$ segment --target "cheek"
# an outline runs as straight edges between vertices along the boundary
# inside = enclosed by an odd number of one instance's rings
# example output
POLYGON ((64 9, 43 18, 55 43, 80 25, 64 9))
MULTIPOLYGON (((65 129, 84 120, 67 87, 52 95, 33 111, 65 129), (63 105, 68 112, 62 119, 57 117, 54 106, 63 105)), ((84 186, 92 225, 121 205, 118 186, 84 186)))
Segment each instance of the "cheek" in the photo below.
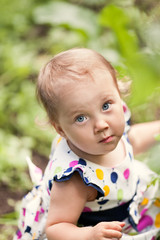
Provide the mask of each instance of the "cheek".
POLYGON ((125 122, 124 113, 120 111, 117 115, 117 117, 115 118, 117 130, 119 133, 119 134, 123 134, 125 127, 125 122))
POLYGON ((119 122, 122 134, 123 134, 125 127, 125 120, 123 115, 119 122))
POLYGON ((73 128, 68 130, 66 135, 67 139, 73 142, 78 140, 82 138, 83 138, 83 134, 84 136, 83 131, 78 130, 75 128, 73 128))

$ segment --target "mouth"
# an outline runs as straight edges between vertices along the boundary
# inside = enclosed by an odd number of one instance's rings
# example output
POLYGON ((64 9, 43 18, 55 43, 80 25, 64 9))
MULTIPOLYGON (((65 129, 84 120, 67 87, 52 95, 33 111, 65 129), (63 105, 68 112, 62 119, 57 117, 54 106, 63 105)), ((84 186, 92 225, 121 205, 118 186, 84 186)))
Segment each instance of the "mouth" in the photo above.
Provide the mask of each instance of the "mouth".
POLYGON ((101 140, 100 143, 109 143, 113 141, 113 136, 111 136, 113 135, 109 136, 101 140))

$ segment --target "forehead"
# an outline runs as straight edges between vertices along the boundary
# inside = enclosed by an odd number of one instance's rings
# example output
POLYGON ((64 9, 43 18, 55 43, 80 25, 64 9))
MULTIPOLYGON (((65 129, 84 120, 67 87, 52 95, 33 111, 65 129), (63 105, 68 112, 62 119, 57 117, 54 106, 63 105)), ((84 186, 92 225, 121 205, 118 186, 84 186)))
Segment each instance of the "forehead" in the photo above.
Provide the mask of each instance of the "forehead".
POLYGON ((91 80, 78 82, 66 83, 64 87, 59 89, 59 112, 63 112, 63 111, 68 115, 69 112, 80 110, 84 110, 86 107, 95 105, 104 100, 109 100, 109 98, 114 98, 118 96, 118 92, 111 75, 105 75, 105 78, 103 74, 99 72, 97 75, 96 73, 93 80, 91 80))
POLYGON ((67 94, 71 94, 71 92, 78 91, 78 90, 82 92, 87 88, 89 92, 89 89, 92 88, 99 86, 99 89, 104 89, 105 86, 105 91, 111 91, 111 89, 117 89, 117 87, 111 74, 108 70, 104 69, 94 69, 93 72, 89 72, 89 74, 81 75, 83 76, 78 76, 78 78, 74 78, 61 79, 61 80, 57 85, 56 89, 59 97, 61 98, 63 96, 67 94))
POLYGON ((115 80, 110 72, 105 68, 95 68, 92 70, 86 70, 85 73, 81 74, 71 75, 70 74, 59 78, 55 83, 54 87, 54 91, 55 89, 57 93, 58 91, 58 96, 59 96, 70 89, 74 88, 78 86, 96 85, 101 85, 102 83, 106 85, 106 87, 116 87, 117 89, 117 86, 115 82, 115 80), (59 94, 60 93, 62 94, 59 94))

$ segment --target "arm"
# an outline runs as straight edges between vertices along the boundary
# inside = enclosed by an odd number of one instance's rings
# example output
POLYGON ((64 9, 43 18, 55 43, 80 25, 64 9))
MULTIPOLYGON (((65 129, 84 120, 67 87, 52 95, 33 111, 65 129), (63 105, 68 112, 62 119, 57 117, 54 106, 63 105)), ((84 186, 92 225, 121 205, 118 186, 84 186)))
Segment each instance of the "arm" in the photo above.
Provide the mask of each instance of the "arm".
POLYGON ((135 155, 141 153, 145 151, 156 143, 155 136, 156 134, 160 134, 160 121, 152 121, 154 122, 149 122, 136 124, 132 126, 128 133, 129 140, 133 147, 133 150, 135 155))
POLYGON ((119 239, 121 236, 121 230, 125 223, 114 222, 102 223, 98 224, 94 227, 77 227, 76 225, 80 215, 84 207, 86 201, 96 197, 95 192, 92 187, 87 187, 83 182, 79 175, 80 174, 74 174, 71 179, 65 182, 57 183, 56 181, 53 185, 51 192, 51 198, 49 211, 48 213, 48 217, 46 225, 46 234, 48 240, 90 240, 97 240, 117 238, 119 239))

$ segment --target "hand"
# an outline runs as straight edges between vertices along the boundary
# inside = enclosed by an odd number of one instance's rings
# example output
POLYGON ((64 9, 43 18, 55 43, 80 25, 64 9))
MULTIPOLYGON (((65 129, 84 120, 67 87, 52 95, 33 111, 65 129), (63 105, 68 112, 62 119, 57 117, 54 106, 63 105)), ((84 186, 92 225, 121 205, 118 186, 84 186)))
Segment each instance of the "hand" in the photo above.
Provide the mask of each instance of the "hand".
POLYGON ((113 221, 115 222, 103 222, 99 223, 95 226, 92 229, 91 240, 106 240, 115 239, 120 239, 122 236, 122 228, 124 227, 125 223, 123 222, 119 222, 113 221))

